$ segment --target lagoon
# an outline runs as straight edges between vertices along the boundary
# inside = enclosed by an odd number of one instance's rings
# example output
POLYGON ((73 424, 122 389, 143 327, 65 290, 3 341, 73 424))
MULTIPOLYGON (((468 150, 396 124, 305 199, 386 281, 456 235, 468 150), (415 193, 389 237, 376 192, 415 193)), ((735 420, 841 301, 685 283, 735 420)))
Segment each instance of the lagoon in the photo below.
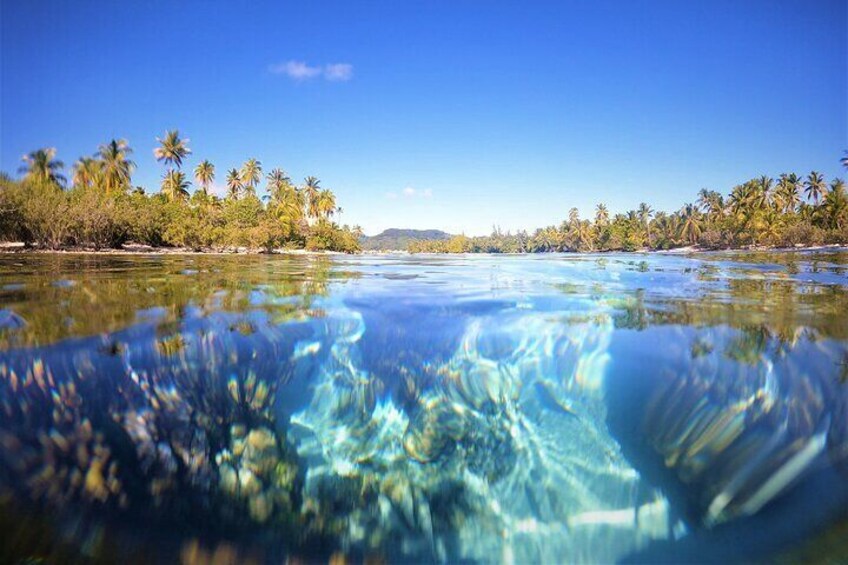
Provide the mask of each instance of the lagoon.
POLYGON ((821 540, 848 517, 848 254, 845 250, 679 254, 544 254, 528 256, 271 256, 0 254, 0 561, 28 558, 197 562, 217 556, 255 562, 279 562, 282 558, 452 562, 748 561, 832 551, 821 540))

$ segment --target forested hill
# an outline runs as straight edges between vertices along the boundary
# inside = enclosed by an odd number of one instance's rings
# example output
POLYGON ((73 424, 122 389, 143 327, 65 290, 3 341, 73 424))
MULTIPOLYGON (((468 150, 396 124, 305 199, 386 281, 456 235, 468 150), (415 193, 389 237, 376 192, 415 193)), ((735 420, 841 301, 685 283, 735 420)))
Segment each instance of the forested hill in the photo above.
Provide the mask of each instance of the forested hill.
POLYGON ((363 250, 381 250, 385 251, 394 250, 406 251, 408 247, 409 242, 414 240, 423 241, 434 241, 447 240, 452 236, 444 231, 436 230, 424 230, 404 229, 390 228, 374 236, 363 236, 359 242, 363 250))

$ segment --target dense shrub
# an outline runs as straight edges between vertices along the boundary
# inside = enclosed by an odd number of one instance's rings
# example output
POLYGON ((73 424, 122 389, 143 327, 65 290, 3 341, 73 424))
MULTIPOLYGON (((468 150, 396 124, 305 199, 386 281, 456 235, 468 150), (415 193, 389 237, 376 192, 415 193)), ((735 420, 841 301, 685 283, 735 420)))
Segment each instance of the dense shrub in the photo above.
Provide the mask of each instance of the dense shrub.
POLYGON ((71 204, 68 195, 60 189, 52 185, 40 183, 22 183, 21 188, 17 193, 18 198, 16 203, 20 211, 20 216, 24 227, 23 234, 26 242, 35 243, 42 247, 53 249, 58 249, 71 242, 73 228, 75 221, 71 213, 71 204))
MULTIPOLYGON (((787 228, 782 234, 781 245, 785 247, 792 247, 798 245, 822 245, 825 241, 825 231, 805 221, 800 221, 787 228)), ((848 241, 848 239, 840 238, 842 242, 848 241)))
POLYGON ((169 201, 160 194, 150 196, 139 192, 109 196, 97 186, 81 187, 65 190, 54 184, 14 181, 8 178, 0 178, 0 239, 7 241, 20 241, 43 248, 55 249, 71 246, 99 249, 119 247, 128 242, 157 246, 185 247, 192 250, 241 248, 268 251, 282 247, 318 250, 359 251, 359 232, 323 219, 310 228, 306 222, 288 220, 266 206, 255 196, 222 200, 204 195, 194 197, 190 200, 169 201))
POLYGON ((24 241, 26 232, 20 206, 19 204, 21 197, 19 193, 21 189, 20 184, 10 179, 7 175, 0 173, 0 238, 4 241, 24 241))
POLYGON ((118 247, 125 242, 129 231, 129 219, 131 212, 125 198, 113 198, 107 197, 100 191, 94 188, 77 188, 68 193, 69 207, 68 211, 71 222, 69 234, 75 245, 97 249, 118 247))
POLYGON ((352 252, 359 251, 359 239, 361 234, 354 230, 350 229, 346 226, 340 229, 336 224, 325 220, 321 220, 311 227, 306 242, 306 249, 314 251, 327 250, 334 250, 346 252, 352 252))

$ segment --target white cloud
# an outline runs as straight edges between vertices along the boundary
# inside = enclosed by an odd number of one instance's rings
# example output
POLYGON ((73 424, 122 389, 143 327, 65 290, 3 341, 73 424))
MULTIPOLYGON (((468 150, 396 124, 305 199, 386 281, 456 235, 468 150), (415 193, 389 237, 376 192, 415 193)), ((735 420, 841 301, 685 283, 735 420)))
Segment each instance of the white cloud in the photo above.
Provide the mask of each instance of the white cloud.
POLYGON ((432 197, 432 190, 428 188, 423 190, 419 189, 409 186, 408 186, 403 189, 402 193, 405 197, 410 198, 428 198, 432 197))
POLYGON ((285 75, 294 80, 299 81, 309 79, 314 77, 320 75, 322 71, 320 67, 311 66, 304 62, 291 60, 284 63, 274 64, 269 66, 269 71, 274 74, 280 74, 285 75))
POLYGON ((327 64, 323 66, 319 65, 311 65, 303 61, 290 60, 285 62, 276 64, 269 65, 268 69, 270 73, 286 76, 291 79, 299 82, 321 77, 328 81, 337 82, 343 82, 351 80, 353 76, 353 65, 346 63, 337 63, 327 64))
POLYGON ((341 82, 350 80, 353 76, 353 65, 346 63, 335 63, 326 65, 324 71, 324 76, 326 80, 331 81, 341 81, 341 82))
POLYGON ((393 192, 387 192, 384 196, 388 199, 393 199, 391 200, 397 199, 397 193, 393 192))

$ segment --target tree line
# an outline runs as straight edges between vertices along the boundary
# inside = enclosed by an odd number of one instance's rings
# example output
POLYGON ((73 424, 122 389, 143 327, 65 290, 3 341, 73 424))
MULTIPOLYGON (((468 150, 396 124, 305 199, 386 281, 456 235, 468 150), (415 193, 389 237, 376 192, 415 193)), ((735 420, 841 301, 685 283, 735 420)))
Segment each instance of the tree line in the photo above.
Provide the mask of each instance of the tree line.
MULTIPOLYGON (((537 229, 531 234, 525 231, 511 233, 495 228, 491 235, 478 237, 455 236, 447 240, 414 241, 409 244, 409 252, 463 253, 476 252, 500 253, 664 250, 694 245, 706 249, 725 249, 755 246, 786 247, 848 243, 848 199, 845 182, 837 177, 828 182, 820 173, 814 171, 803 177, 794 173, 781 174, 776 180, 766 175, 734 186, 727 196, 710 189, 700 189, 697 200, 672 213, 656 212, 648 203, 641 203, 637 209, 611 216, 606 204, 598 204, 593 219, 581 219, 576 207, 571 209, 566 220, 559 225, 537 229)), ((848 169, 848 151, 841 162, 848 169)))
POLYGON ((99 249, 118 248, 130 242, 158 247, 181 247, 196 250, 214 250, 300 248, 311 250, 359 251, 360 227, 339 226, 332 218, 341 212, 332 190, 321 187, 319 179, 310 175, 298 187, 281 168, 273 168, 263 176, 263 165, 258 159, 248 158, 240 168, 231 168, 225 173, 226 195, 220 198, 210 190, 219 173, 209 160, 203 160, 192 170, 196 189, 191 193, 192 181, 182 167, 191 152, 188 139, 181 137, 178 130, 171 130, 158 140, 153 155, 164 167, 160 190, 152 194, 131 183, 135 165, 132 159, 133 150, 125 139, 114 139, 100 146, 95 154, 79 158, 72 166, 70 184, 64 174, 65 167, 54 148, 38 149, 24 156, 19 181, 0 172, 0 238, 6 241, 21 241, 30 246, 52 249, 75 247, 99 249), (265 178, 267 196, 260 198, 256 192, 265 178))

